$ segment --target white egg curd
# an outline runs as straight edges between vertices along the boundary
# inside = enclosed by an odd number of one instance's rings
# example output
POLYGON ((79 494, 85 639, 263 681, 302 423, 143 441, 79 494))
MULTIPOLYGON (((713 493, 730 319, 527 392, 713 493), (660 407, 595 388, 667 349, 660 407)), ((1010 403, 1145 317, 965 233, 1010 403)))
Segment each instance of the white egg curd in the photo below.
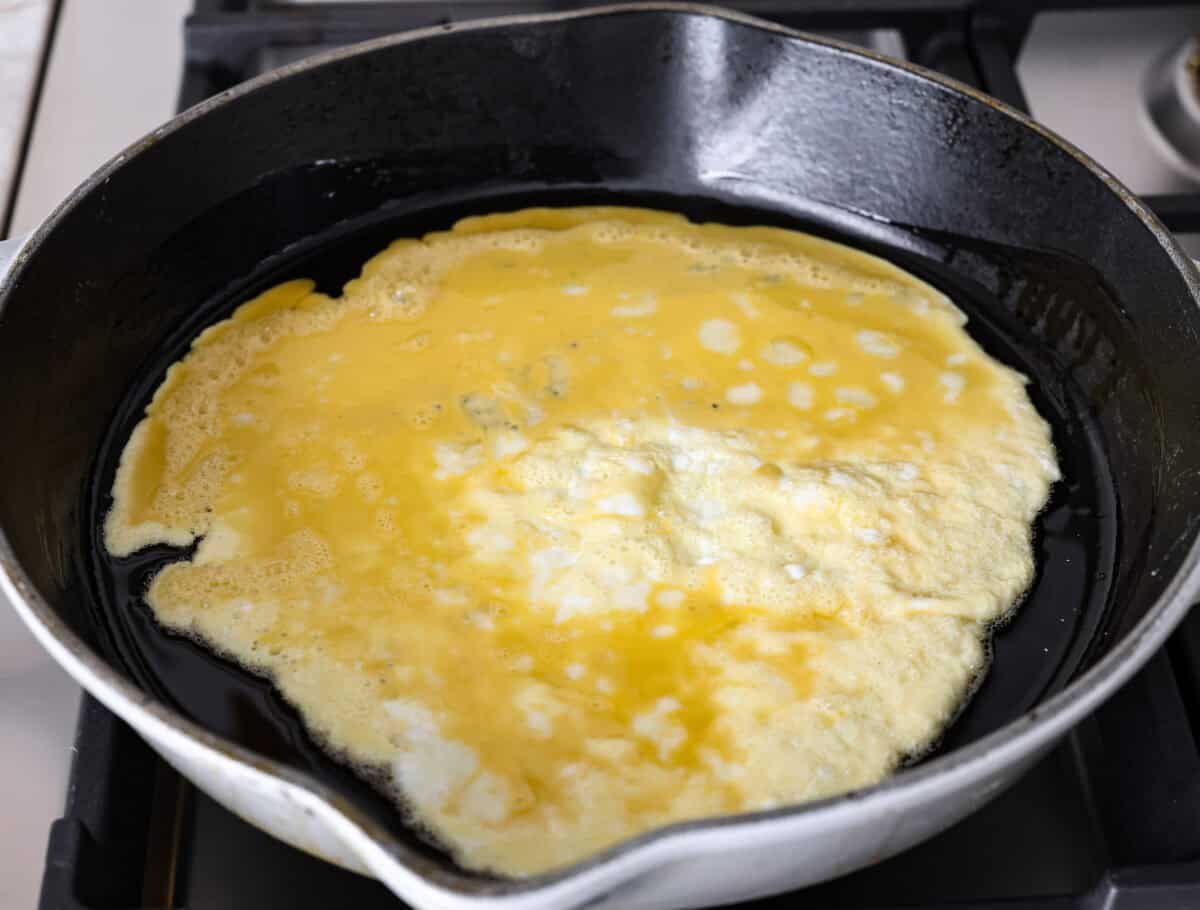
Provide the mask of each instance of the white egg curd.
POLYGON ((464 865, 517 877, 542 872, 666 823, 804 802, 872 784, 935 741, 985 669, 988 626, 1013 608, 1033 578, 1032 525, 1059 473, 1048 427, 1031 405, 1022 376, 992 359, 964 332, 965 316, 936 289, 876 257, 795 231, 692 223, 674 214, 616 207, 531 210, 463 220, 448 231, 393 243, 334 299, 297 280, 273 288, 204 332, 165 378, 123 452, 105 529, 108 551, 121 556, 151 544, 198 545, 193 557, 160 570, 145 595, 158 620, 269 676, 330 751, 389 779, 392 797, 464 865))

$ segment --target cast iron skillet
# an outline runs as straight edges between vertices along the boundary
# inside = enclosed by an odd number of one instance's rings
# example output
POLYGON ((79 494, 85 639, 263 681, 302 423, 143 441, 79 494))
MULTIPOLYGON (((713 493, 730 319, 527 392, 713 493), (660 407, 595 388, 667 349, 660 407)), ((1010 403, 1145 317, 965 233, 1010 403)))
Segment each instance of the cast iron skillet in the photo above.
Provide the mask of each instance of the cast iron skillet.
MULTIPOLYGON (((337 802, 392 857, 454 894, 516 898, 571 879, 572 869, 519 884, 465 872, 411 831, 373 789, 322 754, 266 683, 155 627, 138 595, 151 571, 182 554, 161 547, 118 562, 105 558, 97 534, 118 452, 166 367, 199 330, 257 291, 289 277, 306 276, 333 292, 390 239, 447 226, 462 215, 540 204, 627 203, 674 209, 697 219, 795 226, 876 252, 939 285, 969 313, 969 329, 990 353, 1032 377, 1032 400, 1053 426, 1064 477, 1038 527, 1039 575, 1018 615, 994 637, 994 668, 934 754, 877 788, 812 808, 677 826, 580 864, 585 873, 661 840, 810 815, 861 799, 863 813, 880 813, 891 795, 922 793, 929 815, 869 852, 848 843, 843 862, 796 859, 796 875, 678 897, 694 904, 812 881, 916 842, 983 801, 938 780, 973 774, 993 793, 1141 664, 1183 614, 1196 584, 1194 546, 1200 511, 1200 394, 1190 376, 1200 330, 1196 272, 1153 216, 1093 162, 1011 110, 939 76, 733 14, 695 7, 661 5, 471 24, 375 41, 278 71, 200 105, 130 148, 75 192, 28 241, 0 288, 0 357, 6 382, 0 415, 9 437, 0 451, 0 556, 6 589, 51 651, 86 685, 196 741, 337 802)), ((360 852, 358 860, 404 891, 360 852)))

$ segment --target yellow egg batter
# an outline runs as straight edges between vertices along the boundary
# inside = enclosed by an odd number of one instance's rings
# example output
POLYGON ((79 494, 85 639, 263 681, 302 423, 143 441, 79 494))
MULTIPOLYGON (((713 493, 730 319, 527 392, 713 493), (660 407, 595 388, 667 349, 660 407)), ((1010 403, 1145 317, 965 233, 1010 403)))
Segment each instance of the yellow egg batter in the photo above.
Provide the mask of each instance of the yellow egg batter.
POLYGON ((157 618, 272 676, 321 740, 366 768, 385 769, 403 806, 466 865, 519 876, 546 870, 667 822, 802 802, 874 783, 936 738, 984 667, 987 624, 1010 610, 1032 579, 1031 525, 1058 474, 1048 428, 1029 402, 1022 377, 991 359, 964 333, 964 316, 934 288, 877 258, 794 231, 693 224, 676 215, 628 208, 539 209, 464 220, 448 232, 393 243, 334 299, 297 280, 275 287, 203 333, 169 373, 123 452, 106 526, 107 549, 119 556, 153 543, 200 543, 193 559, 162 569, 146 593, 157 618))

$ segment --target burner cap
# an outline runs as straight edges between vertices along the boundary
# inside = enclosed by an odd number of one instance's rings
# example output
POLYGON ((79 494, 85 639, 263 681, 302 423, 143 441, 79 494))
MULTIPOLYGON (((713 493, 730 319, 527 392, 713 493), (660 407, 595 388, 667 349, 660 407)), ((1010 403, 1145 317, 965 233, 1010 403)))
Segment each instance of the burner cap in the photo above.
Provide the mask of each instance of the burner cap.
POLYGON ((1143 87, 1143 100, 1148 130, 1154 143, 1174 169, 1191 180, 1200 183, 1200 36, 1193 36, 1154 61, 1147 72, 1143 87))

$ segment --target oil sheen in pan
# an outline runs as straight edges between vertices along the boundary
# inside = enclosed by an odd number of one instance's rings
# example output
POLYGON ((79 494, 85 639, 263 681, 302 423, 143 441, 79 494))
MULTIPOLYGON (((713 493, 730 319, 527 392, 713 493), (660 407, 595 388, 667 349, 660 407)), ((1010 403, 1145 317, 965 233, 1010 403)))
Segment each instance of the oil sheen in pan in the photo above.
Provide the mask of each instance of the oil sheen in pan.
POLYGON ((968 330, 988 354, 1030 377, 1029 395, 1038 412, 1050 423, 1063 477, 1035 526, 1036 577, 1019 610, 998 625, 992 643, 993 665, 937 746, 920 759, 970 743, 1020 715, 1069 680, 1083 661, 1104 613, 1117 530, 1114 490, 1089 404, 1069 378, 1071 366, 1028 327, 1040 318, 1043 331, 1054 329, 1037 309, 1052 285, 1061 308, 1064 288, 1078 301, 1107 291, 1088 267, 1055 255, 927 235, 840 212, 835 219, 799 219, 768 210, 645 194, 580 198, 580 194, 522 194, 464 206, 434 208, 317 239, 213 299, 147 363, 115 415, 93 471, 83 527, 102 640, 142 686, 201 725, 266 756, 307 771, 343 793, 392 832, 423 851, 442 852, 414 834, 392 803, 345 765, 336 761, 308 735, 298 713, 278 696, 266 680, 157 625, 140 595, 163 564, 185 557, 189 552, 159 545, 120 559, 107 555, 101 529, 120 451, 168 366, 180 358, 200 328, 228 315, 237 305, 267 287, 296 276, 314 278, 320 290, 336 294, 368 258, 393 239, 446 227, 465 214, 544 205, 613 202, 679 211, 695 220, 779 225, 826 236, 889 259, 942 290, 969 315, 968 330), (964 274, 1003 274, 1008 294, 995 295, 964 274))

